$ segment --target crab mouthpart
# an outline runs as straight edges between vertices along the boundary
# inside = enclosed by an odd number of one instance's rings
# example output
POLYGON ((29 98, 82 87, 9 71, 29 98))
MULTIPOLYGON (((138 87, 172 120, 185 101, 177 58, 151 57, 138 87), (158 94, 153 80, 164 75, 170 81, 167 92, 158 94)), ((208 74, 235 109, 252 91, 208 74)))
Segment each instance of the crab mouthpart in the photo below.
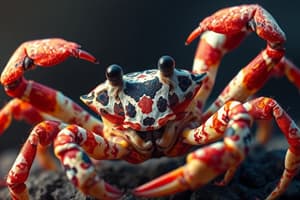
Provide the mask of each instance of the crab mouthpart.
POLYGON ((94 94, 92 93, 88 93, 90 94, 82 95, 80 96, 80 100, 87 105, 89 105, 93 102, 94 96, 94 94))
POLYGON ((194 78, 193 78, 195 82, 199 83, 198 84, 203 82, 203 80, 207 78, 208 74, 206 73, 200 73, 202 74, 198 74, 194 75, 194 78))

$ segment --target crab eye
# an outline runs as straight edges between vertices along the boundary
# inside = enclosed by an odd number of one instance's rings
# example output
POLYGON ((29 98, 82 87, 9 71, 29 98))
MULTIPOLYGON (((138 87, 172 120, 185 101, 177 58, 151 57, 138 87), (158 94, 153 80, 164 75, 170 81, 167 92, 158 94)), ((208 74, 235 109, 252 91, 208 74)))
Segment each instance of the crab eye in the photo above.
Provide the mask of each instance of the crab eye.
POLYGON ((113 86, 121 86, 123 82, 123 71, 121 67, 119 65, 113 64, 114 65, 110 65, 107 69, 106 73, 106 77, 113 86))
POLYGON ((22 65, 24 70, 27 70, 33 67, 34 66, 34 62, 33 59, 32 59, 27 56, 26 56, 23 61, 23 65, 22 65))
POLYGON ((158 63, 158 67, 161 73, 166 77, 171 77, 174 71, 175 65, 175 60, 170 56, 163 56, 159 59, 158 63))

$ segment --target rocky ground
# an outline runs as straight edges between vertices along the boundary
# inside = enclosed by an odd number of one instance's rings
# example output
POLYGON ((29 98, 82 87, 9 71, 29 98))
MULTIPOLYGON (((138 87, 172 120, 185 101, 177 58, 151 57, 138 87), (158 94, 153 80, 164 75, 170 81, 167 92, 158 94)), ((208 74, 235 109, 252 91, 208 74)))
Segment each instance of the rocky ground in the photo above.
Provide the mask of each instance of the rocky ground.
MULTIPOLYGON (((204 187, 195 191, 189 191, 168 197, 160 198, 161 199, 188 199, 195 200, 226 199, 235 200, 239 199, 248 200, 264 199, 275 186, 280 176, 283 168, 285 150, 270 150, 258 146, 243 163, 231 183, 225 187, 220 187, 216 186, 211 183, 204 187)), ((133 197, 130 193, 130 189, 148 181, 159 175, 168 171, 180 165, 184 162, 184 158, 174 159, 157 159, 146 162, 140 165, 131 165, 121 161, 108 161, 102 162, 101 168, 99 168, 99 173, 106 181, 123 189, 126 191, 122 199, 125 200, 146 199, 133 197)), ((52 172, 41 170, 35 166, 27 183, 32 200, 62 200, 66 199, 83 200, 91 200, 94 198, 86 197, 76 190, 67 180, 63 172, 52 172)), ((281 198, 282 199, 300 199, 300 175, 298 175, 281 198)), ((11 160, 14 154, 7 152, 0 155, 1 163, 1 175, 3 175, 4 169, 9 162, 5 160, 11 160)), ((0 200, 10 199, 6 188, 0 190, 0 200)))

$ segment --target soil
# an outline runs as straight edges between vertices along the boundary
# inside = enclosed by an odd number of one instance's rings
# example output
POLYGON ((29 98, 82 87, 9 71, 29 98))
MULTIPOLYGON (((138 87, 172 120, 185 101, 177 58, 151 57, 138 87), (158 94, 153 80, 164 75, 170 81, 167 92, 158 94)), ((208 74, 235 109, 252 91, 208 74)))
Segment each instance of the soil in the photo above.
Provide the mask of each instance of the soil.
MULTIPOLYGON (((157 199, 170 199, 212 200, 236 200, 241 199, 245 200, 264 199, 272 190, 276 185, 282 173, 284 160, 285 150, 269 150, 264 147, 256 147, 250 154, 240 167, 231 183, 228 186, 222 187, 214 185, 213 182, 195 191, 188 191, 174 195, 157 199)), ((130 194, 130 189, 142 184, 150 180, 183 164, 186 159, 182 158, 171 159, 169 158, 162 158, 158 159, 154 159, 138 165, 129 164, 123 161, 101 161, 98 168, 99 174, 109 183, 123 189, 125 193, 122 200, 136 200, 141 199, 146 200, 146 198, 137 198, 130 194)), ((62 171, 57 172, 41 170, 35 163, 27 183, 32 200, 63 200, 67 199, 80 200, 92 200, 93 198, 85 196, 74 188, 72 184, 67 181, 66 177, 62 171)), ((286 191, 279 199, 300 199, 300 175, 297 175, 286 191)), ((3 171, 7 170, 10 162, 15 156, 15 152, 5 152, 0 155, 2 177, 3 171)), ((10 199, 7 188, 0 189, 0 199, 6 200, 10 199)), ((218 177, 220 180, 222 177, 218 177)))

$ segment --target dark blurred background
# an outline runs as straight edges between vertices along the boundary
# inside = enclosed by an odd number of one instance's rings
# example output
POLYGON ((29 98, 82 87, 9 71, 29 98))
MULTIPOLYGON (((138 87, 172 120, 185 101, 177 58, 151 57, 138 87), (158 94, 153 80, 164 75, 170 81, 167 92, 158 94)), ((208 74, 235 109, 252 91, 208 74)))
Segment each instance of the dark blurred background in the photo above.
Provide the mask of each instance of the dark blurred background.
MULTIPOLYGON (((149 68, 156 68, 157 59, 162 55, 168 54, 174 57, 178 67, 189 69, 192 63, 197 42, 185 47, 184 42, 189 33, 197 26, 199 21, 220 8, 247 3, 258 3, 268 10, 276 19, 286 34, 288 39, 286 44, 287 56, 294 62, 300 66, 299 48, 300 42, 298 38, 300 34, 299 23, 300 14, 299 9, 300 3, 296 2, 290 3, 282 1, 212 1, 184 1, 174 0, 164 1, 154 0, 150 1, 128 0, 117 1, 91 0, 85 1, 81 0, 64 1, 60 0, 44 1, 35 1, 31 0, 23 1, 10 0, 1 3, 0 10, 0 64, 3 68, 15 49, 24 41, 43 38, 60 37, 72 41, 76 41, 100 60, 100 64, 96 65, 72 58, 54 68, 38 69, 26 74, 26 78, 35 80, 59 90, 82 105, 79 100, 79 96, 88 92, 99 83, 103 81, 106 67, 110 64, 116 63, 122 66, 125 72, 129 72, 149 68)), ((220 68, 215 88, 211 96, 212 99, 216 98, 228 81, 262 49, 266 46, 264 42, 253 34, 245 40, 241 47, 225 57, 220 68)), ((284 78, 277 80, 272 79, 259 94, 276 98, 297 122, 300 118, 299 91, 284 78)), ((0 138, 0 150, 11 148, 20 148, 31 128, 23 122, 15 122, 0 138)), ((0 104, 4 105, 9 99, 1 88, 0 97, 0 104)))

